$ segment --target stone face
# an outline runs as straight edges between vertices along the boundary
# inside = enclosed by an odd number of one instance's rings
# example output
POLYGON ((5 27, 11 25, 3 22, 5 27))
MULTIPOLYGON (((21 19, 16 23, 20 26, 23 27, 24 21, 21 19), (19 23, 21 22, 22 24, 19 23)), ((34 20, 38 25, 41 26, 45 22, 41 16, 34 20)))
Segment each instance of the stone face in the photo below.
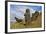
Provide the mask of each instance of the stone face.
POLYGON ((25 16, 25 20, 26 24, 30 23, 30 10, 28 9, 26 9, 26 11, 24 15, 25 16))

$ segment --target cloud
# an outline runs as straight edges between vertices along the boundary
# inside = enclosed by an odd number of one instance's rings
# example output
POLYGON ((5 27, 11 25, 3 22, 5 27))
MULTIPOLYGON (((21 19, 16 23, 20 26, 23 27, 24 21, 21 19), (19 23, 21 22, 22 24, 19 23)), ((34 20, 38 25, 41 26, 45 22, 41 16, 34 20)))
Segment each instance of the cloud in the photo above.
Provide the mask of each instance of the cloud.
POLYGON ((12 7, 11 5, 10 12, 10 17, 11 21, 16 19, 13 18, 16 17, 20 19, 23 19, 24 18, 24 14, 27 8, 30 9, 30 17, 32 17, 32 13, 36 12, 35 11, 34 9, 28 6, 19 6, 13 5, 12 7))

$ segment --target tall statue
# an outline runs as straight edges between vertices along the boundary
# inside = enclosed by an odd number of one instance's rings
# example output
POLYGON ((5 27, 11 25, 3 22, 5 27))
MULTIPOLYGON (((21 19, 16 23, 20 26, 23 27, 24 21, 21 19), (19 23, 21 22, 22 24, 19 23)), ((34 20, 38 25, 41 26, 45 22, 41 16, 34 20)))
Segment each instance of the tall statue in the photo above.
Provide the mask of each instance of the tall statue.
POLYGON ((26 9, 25 15, 24 13, 26 25, 30 23, 30 10, 28 9, 26 9))

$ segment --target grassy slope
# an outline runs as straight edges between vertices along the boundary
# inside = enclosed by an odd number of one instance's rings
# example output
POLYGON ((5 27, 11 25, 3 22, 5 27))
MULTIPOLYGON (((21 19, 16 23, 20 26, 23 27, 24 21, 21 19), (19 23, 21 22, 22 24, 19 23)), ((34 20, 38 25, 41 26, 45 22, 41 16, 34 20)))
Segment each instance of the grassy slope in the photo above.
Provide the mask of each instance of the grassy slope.
MULTIPOLYGON (((27 26, 27 27, 32 28, 37 28, 41 27, 42 21, 41 20, 41 16, 40 14, 37 18, 37 20, 33 21, 28 25, 27 26)), ((9 28, 14 29, 20 29, 18 28, 22 29, 20 28, 26 28, 26 25, 25 27, 23 23, 14 23, 10 25, 11 27, 9 28)))
POLYGON ((36 28, 41 27, 42 21, 42 19, 40 18, 42 18, 40 14, 39 16, 38 16, 36 21, 32 21, 31 27, 34 28, 35 28, 38 27, 36 28))

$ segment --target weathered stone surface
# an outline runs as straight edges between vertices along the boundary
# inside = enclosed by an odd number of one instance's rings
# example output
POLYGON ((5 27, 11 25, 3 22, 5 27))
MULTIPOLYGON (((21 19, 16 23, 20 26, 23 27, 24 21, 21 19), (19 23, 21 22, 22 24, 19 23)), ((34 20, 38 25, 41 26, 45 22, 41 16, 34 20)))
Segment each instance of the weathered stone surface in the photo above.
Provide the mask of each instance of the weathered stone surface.
POLYGON ((30 10, 28 9, 26 9, 26 13, 24 14, 25 18, 26 25, 27 24, 28 24, 31 22, 30 19, 31 21, 30 17, 31 19, 30 14, 30 10))

